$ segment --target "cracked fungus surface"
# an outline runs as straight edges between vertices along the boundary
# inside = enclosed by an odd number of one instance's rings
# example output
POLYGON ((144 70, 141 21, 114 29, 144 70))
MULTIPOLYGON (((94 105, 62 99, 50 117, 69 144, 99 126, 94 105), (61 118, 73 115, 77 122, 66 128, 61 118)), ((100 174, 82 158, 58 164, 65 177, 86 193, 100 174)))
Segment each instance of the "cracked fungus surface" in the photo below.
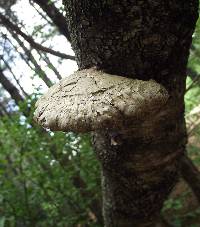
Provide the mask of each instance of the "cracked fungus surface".
POLYGON ((51 87, 36 103, 35 120, 44 127, 56 131, 64 131, 83 132, 94 131, 104 129, 122 129, 132 122, 144 121, 146 119, 152 116, 164 107, 168 99, 168 93, 164 87, 152 80, 146 81, 137 80, 109 74, 93 69, 85 69, 77 72, 63 79, 57 84, 51 87))

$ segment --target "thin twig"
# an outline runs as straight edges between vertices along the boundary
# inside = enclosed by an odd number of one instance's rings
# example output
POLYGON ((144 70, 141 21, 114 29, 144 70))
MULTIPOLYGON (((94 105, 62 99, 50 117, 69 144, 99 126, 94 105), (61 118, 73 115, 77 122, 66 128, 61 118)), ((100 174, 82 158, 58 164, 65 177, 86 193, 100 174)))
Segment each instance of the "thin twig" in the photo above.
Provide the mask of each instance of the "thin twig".
POLYGON ((18 26, 14 24, 7 18, 2 14, 0 13, 1 24, 2 22, 7 28, 12 30, 13 31, 14 31, 21 36, 34 48, 45 52, 64 59, 75 60, 75 57, 70 55, 65 54, 58 51, 55 51, 51 49, 41 45, 41 44, 35 42, 32 37, 31 37, 27 35, 23 32, 21 30, 18 26))

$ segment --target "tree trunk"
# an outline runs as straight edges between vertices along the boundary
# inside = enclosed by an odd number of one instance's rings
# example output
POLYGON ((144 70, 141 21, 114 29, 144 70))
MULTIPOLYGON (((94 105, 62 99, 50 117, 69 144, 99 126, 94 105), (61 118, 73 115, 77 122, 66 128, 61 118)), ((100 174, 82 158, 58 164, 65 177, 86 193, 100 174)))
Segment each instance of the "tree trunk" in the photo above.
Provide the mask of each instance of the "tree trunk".
POLYGON ((93 141, 96 154, 101 163, 102 167, 103 213, 106 227, 155 226, 159 219, 159 214, 164 202, 177 180, 180 158, 183 156, 187 139, 184 118, 184 99, 186 72, 186 68, 192 36, 198 15, 198 0, 192 0, 171 0, 167 1, 151 0, 146 1, 110 0, 101 0, 97 1, 87 0, 64 0, 67 19, 69 23, 68 27, 71 35, 72 46, 75 52, 78 64, 80 69, 95 67, 108 73, 143 80, 154 79, 166 88, 170 97, 165 107, 154 118, 132 125, 132 129, 125 133, 105 131, 93 133, 93 141))

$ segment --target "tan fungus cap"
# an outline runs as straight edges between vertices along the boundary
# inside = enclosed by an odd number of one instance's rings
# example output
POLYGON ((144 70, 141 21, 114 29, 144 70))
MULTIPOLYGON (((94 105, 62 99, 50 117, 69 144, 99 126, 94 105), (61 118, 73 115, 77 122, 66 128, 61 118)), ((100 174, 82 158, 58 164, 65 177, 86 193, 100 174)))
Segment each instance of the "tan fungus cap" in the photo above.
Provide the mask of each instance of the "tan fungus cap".
POLYGON ((118 129, 122 129, 130 125, 130 120, 134 125, 134 122, 142 121, 156 114, 166 103, 168 99, 168 93, 164 87, 152 80, 148 81, 144 81, 108 74, 101 71, 98 71, 92 68, 75 72, 75 73, 63 79, 58 83, 52 86, 36 103, 35 120, 45 128, 48 128, 53 131, 62 131, 85 132, 109 129, 113 130, 118 129))

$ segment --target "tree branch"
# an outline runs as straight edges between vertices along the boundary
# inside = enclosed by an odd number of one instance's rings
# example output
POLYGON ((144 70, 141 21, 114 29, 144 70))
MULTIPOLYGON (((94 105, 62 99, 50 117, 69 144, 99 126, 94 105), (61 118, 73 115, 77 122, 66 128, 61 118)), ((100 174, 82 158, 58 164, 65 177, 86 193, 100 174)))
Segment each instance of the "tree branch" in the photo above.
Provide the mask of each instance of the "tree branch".
POLYGON ((41 45, 41 44, 35 42, 33 38, 27 35, 23 32, 21 30, 18 26, 14 24, 7 18, 2 14, 0 12, 0 17, 1 23, 5 25, 8 29, 10 29, 14 31, 25 39, 30 45, 30 46, 34 48, 45 52, 53 55, 64 59, 75 60, 75 57, 70 55, 65 54, 58 51, 55 51, 51 49, 41 45))
POLYGON ((185 154, 181 159, 180 163, 181 165, 181 174, 183 178, 187 183, 190 187, 194 193, 198 201, 200 202, 200 172, 197 168, 193 163, 191 159, 189 159, 185 154))
POLYGON ((57 27, 59 29, 60 33, 64 35, 68 40, 69 42, 70 40, 70 34, 68 30, 68 26, 66 20, 66 19, 59 11, 55 6, 54 4, 46 0, 33 0, 33 2, 34 2, 42 8, 42 9, 49 17, 57 27))
POLYGON ((19 81, 16 77, 13 71, 7 61, 5 61, 5 60, 3 57, 1 58, 5 65, 8 70, 9 70, 13 77, 15 81, 21 90, 24 96, 27 97, 28 97, 28 95, 25 91, 21 85, 19 81))
POLYGON ((28 60, 23 54, 19 52, 17 48, 13 45, 11 41, 10 42, 18 53, 19 53, 21 57, 26 63, 44 82, 48 87, 51 87, 53 84, 51 80, 48 77, 44 71, 37 62, 33 55, 32 55, 31 51, 28 50, 28 48, 26 48, 24 44, 19 38, 17 34, 10 30, 9 30, 13 37, 18 43, 20 45, 24 52, 29 58, 28 60), (30 63, 30 61, 34 66, 33 68, 30 63))
POLYGON ((56 77, 60 80, 62 79, 62 77, 56 68, 51 62, 47 55, 48 54, 43 53, 42 54, 39 50, 38 53, 42 59, 46 62, 47 66, 55 73, 56 77))
POLYGON ((16 104, 19 104, 20 101, 24 101, 24 99, 21 95, 18 89, 9 81, 1 70, 0 71, 0 82, 5 90, 10 94, 11 98, 15 100, 16 104))

